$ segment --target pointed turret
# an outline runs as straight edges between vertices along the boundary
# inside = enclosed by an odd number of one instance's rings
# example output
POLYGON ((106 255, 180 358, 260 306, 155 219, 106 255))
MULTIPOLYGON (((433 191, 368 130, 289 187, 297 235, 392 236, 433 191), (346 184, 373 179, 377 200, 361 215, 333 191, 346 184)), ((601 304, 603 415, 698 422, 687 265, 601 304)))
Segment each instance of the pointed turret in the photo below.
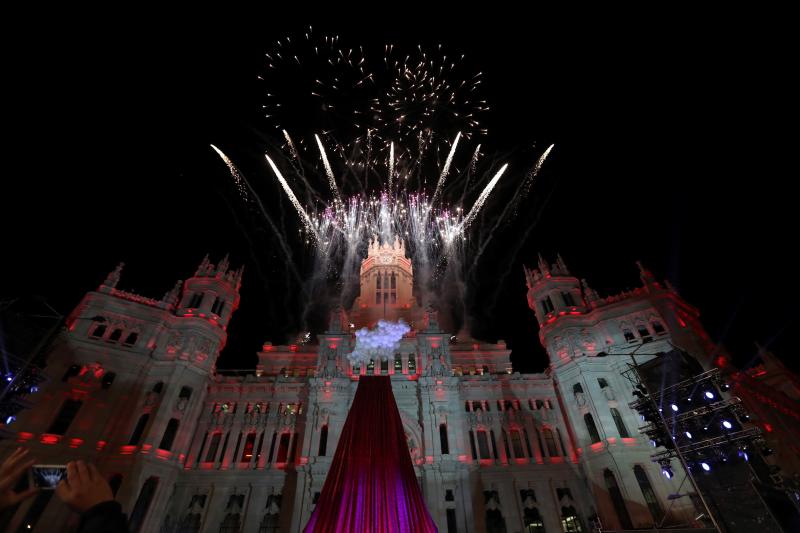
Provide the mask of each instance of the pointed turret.
POLYGON ((205 276, 210 266, 209 255, 207 253, 204 257, 195 273, 195 276, 205 276))
POLYGON ((656 280, 653 274, 642 265, 641 261, 636 261, 640 274, 640 278, 642 282, 644 287, 652 286, 656 284, 656 280))
POLYGON ((174 306, 178 303, 180 295, 181 288, 183 284, 183 280, 178 280, 173 288, 164 295, 161 301, 170 306, 174 306))
POLYGON ((524 268, 528 290, 527 297, 529 306, 535 313, 540 326, 560 316, 571 314, 581 314, 587 309, 583 297, 580 280, 570 275, 563 258, 558 254, 556 262, 550 266, 540 253, 538 259, 539 270, 524 268))
POLYGON ((115 289, 120 279, 122 270, 126 264, 124 262, 120 262, 112 272, 110 272, 99 288, 99 291, 104 292, 109 292, 113 289, 115 289))

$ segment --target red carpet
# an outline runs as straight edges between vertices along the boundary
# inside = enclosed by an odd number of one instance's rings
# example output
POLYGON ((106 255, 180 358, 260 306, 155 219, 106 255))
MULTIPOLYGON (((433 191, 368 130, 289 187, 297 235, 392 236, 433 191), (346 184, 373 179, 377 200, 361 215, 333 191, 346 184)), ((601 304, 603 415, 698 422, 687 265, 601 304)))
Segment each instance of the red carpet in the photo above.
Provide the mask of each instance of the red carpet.
POLYGON ((414 472, 399 412, 394 399, 389 376, 362 376, 340 438, 333 461, 316 508, 304 531, 318 533, 343 532, 372 533, 404 533, 408 532, 435 533, 437 529, 428 512, 414 472))

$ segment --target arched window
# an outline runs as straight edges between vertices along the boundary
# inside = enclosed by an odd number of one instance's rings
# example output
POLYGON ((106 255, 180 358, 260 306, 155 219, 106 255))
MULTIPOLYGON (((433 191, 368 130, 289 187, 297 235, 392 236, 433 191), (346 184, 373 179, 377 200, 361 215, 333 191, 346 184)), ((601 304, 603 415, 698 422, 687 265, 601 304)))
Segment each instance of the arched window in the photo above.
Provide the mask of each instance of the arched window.
POLYGON ((598 378, 598 384, 602 390, 603 389, 607 387, 608 387, 608 383, 606 379, 604 378, 598 378))
POLYGON ((410 374, 415 374, 416 372, 416 359, 415 354, 409 354, 408 359, 408 369, 410 374))
POLYGON ((326 424, 321 427, 318 454, 320 456, 326 456, 328 433, 328 425, 326 424))
POLYGON ((138 333, 136 332, 132 332, 127 335, 127 336, 123 344, 127 346, 132 346, 137 342, 138 338, 138 333))
POLYGON ((552 457, 556 457, 561 456, 557 447, 553 431, 549 428, 545 428, 543 429, 545 444, 546 442, 548 456, 552 457))
POLYGON ((64 402, 55 419, 46 433, 58 435, 64 435, 67 430, 80 409, 83 401, 68 399, 64 401, 64 402))
POLYGON ((449 446, 447 428, 447 424, 440 424, 439 427, 440 438, 441 452, 443 454, 449 454, 449 446))
POLYGON ((644 468, 640 465, 634 465, 634 473, 643 495, 645 501, 655 522, 660 523, 664 516, 664 512, 650 483, 644 468))
POLYGON ((145 413, 139 419, 129 440, 129 445, 138 445, 145 430, 147 423, 149 419, 149 414, 145 413))
POLYGON ((159 394, 163 391, 164 383, 160 381, 153 385, 152 392, 159 394))
POLYGON ((592 416, 589 412, 584 415, 584 421, 592 443, 597 443, 601 441, 599 433, 592 416))
POLYGON ((200 307, 201 304, 203 299, 204 294, 201 292, 198 292, 194 293, 188 305, 189 308, 196 308, 200 307))
POLYGON ((211 313, 219 315, 221 315, 225 304, 225 300, 221 299, 220 297, 216 297, 214 302, 212 305, 211 309, 211 313))
POLYGON ((109 342, 118 342, 123 334, 123 330, 119 328, 116 329, 110 334, 107 340, 109 342))
POLYGON ((187 386, 183 386, 180 391, 179 396, 180 399, 184 399, 189 400, 191 396, 192 392, 192 388, 187 386))
POLYGON ((619 433, 620 437, 625 438, 629 438, 630 436, 624 423, 620 413, 616 408, 610 408, 611 414, 616 426, 619 433))
POLYGON ((633 333, 630 329, 624 329, 623 332, 624 337, 627 342, 633 342, 637 339, 633 333))
POLYGON ((157 489, 159 478, 154 476, 148 478, 143 485, 130 516, 128 525, 131 533, 138 533, 141 529, 146 517, 149 508, 157 489))
POLYGON ((665 333, 665 329, 661 322, 657 321, 654 321, 650 323, 656 335, 660 335, 665 333))
POLYGON ((394 367, 395 373, 403 372, 402 371, 402 358, 401 354, 397 353, 394 357, 394 367))
POLYGON ((622 495, 613 472, 608 469, 604 469, 604 475, 605 483, 615 509, 617 515, 621 524, 624 529, 632 529, 632 523, 622 495))
POLYGON ((179 420, 173 418, 168 421, 167 427, 160 443, 159 448, 163 450, 170 451, 174 441, 179 425, 179 420))
POLYGON ((573 386, 573 394, 576 395, 580 393, 582 394, 584 392, 580 383, 575 383, 573 386))
POLYGON ((93 338, 102 338, 105 333, 108 327, 104 324, 99 324, 95 326, 90 335, 93 338))

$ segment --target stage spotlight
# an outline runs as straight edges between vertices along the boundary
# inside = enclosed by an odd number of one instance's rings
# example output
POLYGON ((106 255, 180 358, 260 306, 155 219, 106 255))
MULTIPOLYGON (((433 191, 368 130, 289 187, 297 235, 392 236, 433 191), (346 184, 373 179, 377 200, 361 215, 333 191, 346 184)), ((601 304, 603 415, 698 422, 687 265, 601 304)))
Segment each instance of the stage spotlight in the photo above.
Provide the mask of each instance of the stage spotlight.
POLYGON ((746 461, 749 461, 749 457, 746 451, 742 450, 739 450, 738 455, 738 456, 742 458, 746 461))
POLYGON ((679 410, 677 405, 673 403, 672 405, 671 403, 671 407, 674 412, 677 412, 679 410))
POLYGON ((722 391, 726 391, 730 390, 731 387, 729 383, 723 383, 719 386, 722 391))
POLYGON ((705 393, 705 397, 708 399, 714 399, 714 397, 715 397, 713 393, 709 391, 706 391, 705 393))
POLYGON ((732 423, 726 420, 723 420, 722 423, 723 427, 727 429, 731 429, 732 427, 732 423))
POLYGON ((705 462, 701 462, 700 465, 704 471, 708 471, 707 472, 711 470, 711 468, 709 464, 705 462))
POLYGON ((688 431, 686 431, 685 434, 686 437, 690 439, 692 439, 692 434, 688 431))
POLYGON ((674 475, 670 467, 666 466, 662 467, 662 474, 668 479, 672 479, 674 475))

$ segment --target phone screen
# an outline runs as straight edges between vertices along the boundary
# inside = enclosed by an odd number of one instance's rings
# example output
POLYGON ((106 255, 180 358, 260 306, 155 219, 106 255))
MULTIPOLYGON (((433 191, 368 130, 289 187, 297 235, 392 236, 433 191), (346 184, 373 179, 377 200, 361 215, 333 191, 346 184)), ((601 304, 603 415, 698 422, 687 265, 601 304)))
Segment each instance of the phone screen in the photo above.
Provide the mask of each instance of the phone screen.
POLYGON ((66 465, 32 465, 31 470, 31 478, 33 486, 45 490, 50 490, 55 489, 59 482, 66 477, 66 465))

